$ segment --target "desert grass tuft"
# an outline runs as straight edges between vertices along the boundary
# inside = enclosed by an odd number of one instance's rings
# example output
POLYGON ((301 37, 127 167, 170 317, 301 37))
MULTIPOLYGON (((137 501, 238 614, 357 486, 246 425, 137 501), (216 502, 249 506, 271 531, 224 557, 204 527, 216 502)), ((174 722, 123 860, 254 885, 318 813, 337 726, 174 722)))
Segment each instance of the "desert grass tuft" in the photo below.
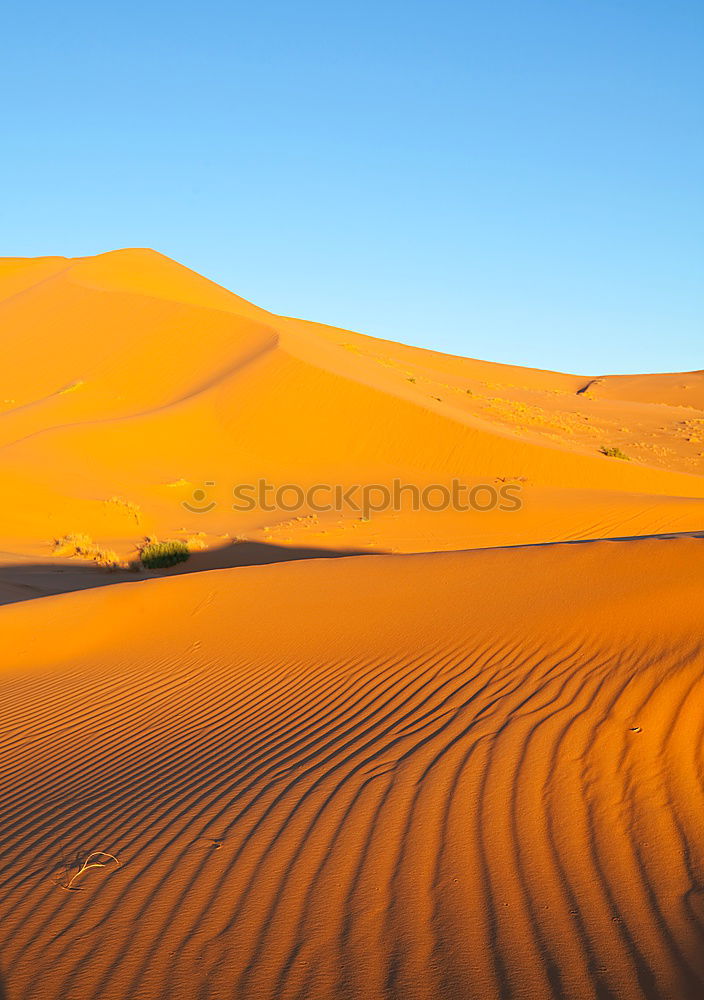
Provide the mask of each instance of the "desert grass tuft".
POLYGON ((53 554, 58 557, 79 558, 92 561, 102 568, 116 569, 121 566, 120 559, 113 550, 102 547, 94 542, 89 535, 81 533, 70 533, 54 540, 53 547, 53 554))
POLYGON ((134 518, 137 525, 140 522, 141 510, 139 505, 131 501, 126 500, 119 496, 113 496, 103 502, 107 505, 115 506, 124 513, 134 518))
POLYGON ((205 539, 205 535, 202 531, 196 534, 189 535, 186 540, 186 544, 189 552, 203 551, 208 547, 205 539))
POLYGON ((171 566, 188 559, 190 552, 187 542, 180 540, 173 540, 159 541, 154 538, 148 538, 140 549, 140 559, 143 565, 148 568, 158 568, 171 566))
POLYGON ((630 461, 630 457, 623 452, 620 448, 613 446, 608 447, 603 445, 599 450, 602 455, 628 461, 630 461))
POLYGON ((71 557, 84 555, 93 547, 93 543, 92 539, 89 535, 81 533, 70 533, 54 540, 53 547, 53 554, 60 557, 65 556, 71 557))

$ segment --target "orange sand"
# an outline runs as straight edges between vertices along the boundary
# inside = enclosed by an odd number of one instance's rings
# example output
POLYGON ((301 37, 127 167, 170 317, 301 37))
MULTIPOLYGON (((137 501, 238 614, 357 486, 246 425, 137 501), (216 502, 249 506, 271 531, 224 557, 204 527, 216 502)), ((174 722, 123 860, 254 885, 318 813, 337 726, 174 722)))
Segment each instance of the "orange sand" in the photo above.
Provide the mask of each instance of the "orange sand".
POLYGON ((496 998, 700 999, 704 994, 704 537, 704 373, 596 378, 514 368, 442 355, 269 314, 150 250, 127 250, 88 259, 0 260, 0 322, 7 361, 0 374, 2 674, 0 996, 13 1000, 221 1000, 452 1000, 496 998), (520 482, 525 503, 520 513, 388 512, 374 516, 236 513, 228 500, 231 485, 260 478, 288 482, 520 482), (143 536, 199 537, 204 548, 177 568, 138 575, 52 555, 52 539, 82 532, 129 561, 143 536), (207 480, 217 508, 191 515, 180 504, 207 480), (77 876, 81 858, 99 850, 118 858, 77 876), (601 445, 619 447, 630 462, 600 455, 601 445), (313 560, 350 551, 377 554, 313 560))

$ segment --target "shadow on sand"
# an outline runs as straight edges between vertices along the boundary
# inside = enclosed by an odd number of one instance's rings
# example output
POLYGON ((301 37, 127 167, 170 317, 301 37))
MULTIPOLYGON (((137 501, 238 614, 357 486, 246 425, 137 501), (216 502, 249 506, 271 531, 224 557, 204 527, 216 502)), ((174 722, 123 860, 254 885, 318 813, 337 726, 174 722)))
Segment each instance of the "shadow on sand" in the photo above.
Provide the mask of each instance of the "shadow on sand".
MULTIPOLYGON (((378 554, 381 550, 365 549, 333 549, 306 547, 289 547, 257 542, 238 542, 216 549, 192 553, 187 561, 165 569, 132 571, 128 570, 112 571, 101 569, 91 564, 74 561, 59 563, 16 564, 0 566, 0 605, 7 604, 97 587, 219 569, 254 566, 290 561, 378 554)), ((0 988, 0 1000, 4 999, 0 988)))

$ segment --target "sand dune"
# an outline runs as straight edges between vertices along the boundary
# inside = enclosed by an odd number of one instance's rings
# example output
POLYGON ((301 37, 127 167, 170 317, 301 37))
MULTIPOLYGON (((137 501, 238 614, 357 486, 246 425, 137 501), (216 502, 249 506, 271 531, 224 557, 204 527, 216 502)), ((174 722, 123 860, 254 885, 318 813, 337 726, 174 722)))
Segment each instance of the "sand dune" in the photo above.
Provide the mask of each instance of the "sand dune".
POLYGON ((10 699, 4 740, 2 968, 13 997, 474 997, 699 997, 704 989, 704 906, 702 637, 704 540, 681 538, 398 557, 384 556, 216 571, 30 602, 3 609, 5 689, 10 699), (70 893, 55 885, 65 859, 100 849, 116 855, 121 865, 90 870, 70 893))
POLYGON ((294 544, 418 551, 699 529, 704 511, 704 377, 702 373, 601 379, 523 369, 437 354, 267 313, 151 250, 127 250, 73 261, 54 259, 0 264, 0 323, 8 363, 0 377, 0 441, 5 489, 1 502, 1 551, 46 559, 52 536, 84 531, 128 556, 141 535, 204 531, 215 545, 227 534, 294 544), (426 523, 406 511, 364 527, 356 517, 334 516, 292 525, 288 516, 238 515, 231 510, 231 487, 263 477, 275 483, 389 483, 394 477, 424 485, 458 477, 470 483, 516 480, 523 485, 524 509, 511 518, 434 516, 426 523), (213 482, 218 509, 204 519, 180 506, 205 482, 213 482), (105 500, 117 495, 141 509, 140 531, 105 500), (606 458, 601 447, 620 447, 630 461, 606 458))
POLYGON ((546 1000, 697 1000, 704 995, 704 476, 704 372, 621 376, 562 374, 452 357, 268 313, 151 250, 124 250, 91 259, 0 260, 0 331, 6 362, 0 373, 0 601, 2 698, 0 864, 0 998, 7 1000, 546 1000), (232 510, 231 486, 263 477, 277 483, 444 483, 455 477, 475 483, 520 485, 523 507, 514 513, 394 509, 372 514, 232 510), (52 554, 52 540, 72 532, 85 533, 129 561, 144 535, 198 539, 201 550, 180 566, 135 575, 52 554), (190 514, 181 504, 206 482, 213 511, 190 514))

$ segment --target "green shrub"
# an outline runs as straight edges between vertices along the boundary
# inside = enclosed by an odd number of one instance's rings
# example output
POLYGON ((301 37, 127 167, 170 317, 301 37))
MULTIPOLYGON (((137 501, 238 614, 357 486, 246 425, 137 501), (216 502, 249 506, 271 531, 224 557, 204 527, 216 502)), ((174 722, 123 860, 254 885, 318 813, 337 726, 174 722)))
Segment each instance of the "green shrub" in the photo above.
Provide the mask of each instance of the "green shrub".
POLYGON ((144 544, 140 550, 140 558, 143 565, 148 568, 154 568, 167 567, 188 559, 190 552, 186 542, 179 540, 162 541, 150 540, 144 544))
POLYGON ((630 457, 623 452, 619 447, 610 447, 602 446, 599 450, 604 456, 617 458, 623 460, 630 461, 630 457))

